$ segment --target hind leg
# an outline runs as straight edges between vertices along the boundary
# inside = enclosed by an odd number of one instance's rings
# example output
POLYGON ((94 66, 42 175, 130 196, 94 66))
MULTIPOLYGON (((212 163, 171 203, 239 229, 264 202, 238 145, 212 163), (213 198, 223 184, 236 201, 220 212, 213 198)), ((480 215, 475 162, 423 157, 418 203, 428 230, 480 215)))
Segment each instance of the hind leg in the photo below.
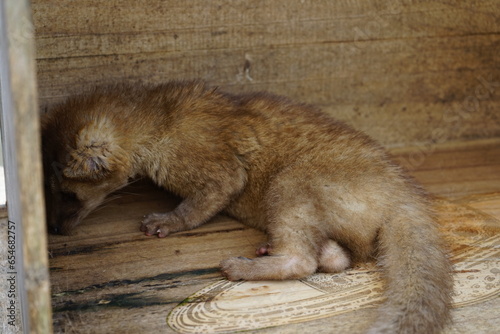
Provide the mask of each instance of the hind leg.
POLYGON ((323 165, 315 166, 312 161, 305 164, 298 164, 292 165, 282 171, 273 179, 263 200, 266 210, 267 224, 261 227, 267 229, 270 247, 259 248, 256 254, 261 255, 270 254, 253 260, 242 258, 231 258, 220 263, 225 276, 232 280, 246 279, 251 280, 295 279, 307 276, 315 272, 320 264, 320 259, 325 270, 330 270, 338 271, 346 268, 349 261, 336 244, 327 240, 332 233, 336 218, 334 202, 337 197, 333 196, 329 172, 322 173, 323 165), (342 261, 331 260, 332 256, 342 261))
POLYGON ((273 245, 272 249, 268 249, 269 256, 265 256, 254 259, 250 259, 239 257, 230 258, 221 262, 221 269, 224 275, 230 280, 280 280, 301 278, 309 275, 315 272, 318 266, 317 257, 317 248, 313 241, 313 237, 310 232, 306 229, 297 230, 292 228, 283 227, 273 230, 270 234, 269 242, 273 245))

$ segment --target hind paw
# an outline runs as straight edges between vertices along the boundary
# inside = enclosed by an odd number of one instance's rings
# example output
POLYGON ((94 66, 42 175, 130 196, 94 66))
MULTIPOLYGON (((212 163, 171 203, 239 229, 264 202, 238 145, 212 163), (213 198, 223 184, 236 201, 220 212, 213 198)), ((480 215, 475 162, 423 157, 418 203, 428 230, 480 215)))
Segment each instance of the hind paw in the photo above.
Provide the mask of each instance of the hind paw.
POLYGON ((233 257, 222 261, 220 265, 222 273, 227 279, 232 281, 236 281, 244 279, 248 276, 247 274, 251 267, 253 262, 253 260, 243 257, 233 257))

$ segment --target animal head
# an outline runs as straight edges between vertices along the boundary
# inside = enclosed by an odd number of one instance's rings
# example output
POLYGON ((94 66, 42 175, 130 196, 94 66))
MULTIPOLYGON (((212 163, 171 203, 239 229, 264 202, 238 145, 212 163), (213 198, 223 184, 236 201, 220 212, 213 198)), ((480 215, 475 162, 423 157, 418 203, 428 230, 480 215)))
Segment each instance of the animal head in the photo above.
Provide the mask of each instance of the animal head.
POLYGON ((120 144, 120 140, 116 133, 115 125, 105 118, 91 117, 82 113, 65 111, 60 108, 42 118, 42 133, 47 221, 49 228, 52 232, 63 234, 72 234, 76 226, 95 208, 102 204, 107 195, 127 184, 130 177, 130 170, 129 155, 120 144))

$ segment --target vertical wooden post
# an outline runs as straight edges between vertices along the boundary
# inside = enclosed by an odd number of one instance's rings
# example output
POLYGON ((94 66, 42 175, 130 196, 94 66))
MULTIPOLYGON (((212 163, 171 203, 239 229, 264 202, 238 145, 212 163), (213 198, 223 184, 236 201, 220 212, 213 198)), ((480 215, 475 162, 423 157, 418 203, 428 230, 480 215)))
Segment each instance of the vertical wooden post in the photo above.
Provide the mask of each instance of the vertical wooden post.
POLYGON ((52 323, 47 244, 43 198, 43 188, 40 145, 40 131, 34 44, 34 30, 31 19, 30 1, 26 0, 5 0, 0 3, 1 43, 1 65, 2 119, 6 176, 7 204, 9 219, 9 232, 12 226, 15 233, 17 252, 17 267, 15 273, 20 296, 23 333, 52 333, 52 323))

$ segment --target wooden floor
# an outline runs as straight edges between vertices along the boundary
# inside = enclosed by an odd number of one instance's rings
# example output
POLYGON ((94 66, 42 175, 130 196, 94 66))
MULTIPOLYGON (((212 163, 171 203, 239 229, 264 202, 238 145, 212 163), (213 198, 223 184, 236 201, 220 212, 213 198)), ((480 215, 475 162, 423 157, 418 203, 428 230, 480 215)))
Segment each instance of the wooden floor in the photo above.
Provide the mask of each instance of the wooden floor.
MULTIPOLYGON (((147 183, 138 182, 132 185, 92 215, 79 227, 76 235, 70 237, 54 235, 49 236, 50 266, 53 298, 54 328, 55 333, 176 333, 172 327, 183 330, 170 319, 168 325, 166 319, 170 312, 180 304, 185 306, 195 299, 186 299, 211 284, 221 284, 221 277, 217 266, 222 259, 232 256, 254 257, 255 247, 265 239, 263 234, 222 216, 195 230, 176 234, 163 239, 145 236, 138 230, 142 215, 155 211, 167 211, 175 206, 175 199, 147 183)), ((443 199, 442 203, 479 215, 496 227, 500 227, 500 139, 480 142, 431 148, 399 149, 393 151, 396 157, 430 192, 443 199)), ((271 322, 262 329, 247 327, 242 319, 242 328, 252 333, 295 333, 299 332, 338 333, 361 333, 375 316, 374 307, 357 309, 327 317, 317 317, 313 320, 296 318, 293 323, 287 323, 288 316, 285 310, 276 328, 271 322)), ((491 269, 489 295, 480 300, 453 310, 455 324, 447 331, 451 333, 496 333, 500 327, 499 313, 500 267, 491 269)), ((186 329, 182 331, 196 333, 196 328, 186 329)), ((207 320, 217 327, 217 319, 207 320)), ((197 331, 207 333, 207 329, 197 331)))

